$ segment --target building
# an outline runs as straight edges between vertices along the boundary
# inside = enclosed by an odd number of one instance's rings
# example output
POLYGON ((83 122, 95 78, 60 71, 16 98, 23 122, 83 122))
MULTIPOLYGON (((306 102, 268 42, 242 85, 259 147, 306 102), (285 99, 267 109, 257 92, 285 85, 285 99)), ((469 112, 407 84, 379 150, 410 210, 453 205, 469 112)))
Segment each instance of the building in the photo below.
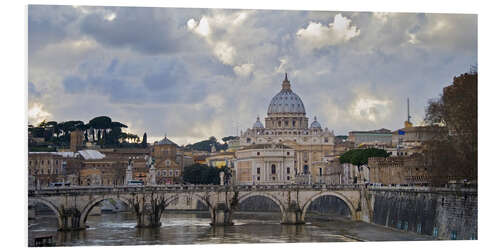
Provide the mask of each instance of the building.
POLYGON ((392 142, 392 134, 390 130, 383 128, 378 130, 364 131, 350 131, 347 140, 354 143, 354 146, 357 147, 361 145, 386 146, 390 146, 392 142))
POLYGON ((293 183, 294 177, 294 149, 282 144, 256 144, 245 147, 236 152, 235 172, 233 176, 234 183, 242 185, 265 184, 288 184, 293 183))
POLYGON ((336 138, 334 146, 333 156, 338 157, 339 157, 346 152, 350 150, 355 148, 354 143, 354 142, 349 141, 336 138))
POLYGON ((219 168, 227 167, 231 168, 234 160, 235 158, 235 153, 233 152, 220 152, 213 154, 205 158, 205 160, 208 166, 219 168))
POLYGON ((429 185, 431 181, 430 168, 425 163, 423 155, 417 153, 409 156, 387 157, 388 158, 376 157, 369 158, 368 164, 370 179, 370 183, 375 183, 385 185, 417 185, 424 186, 429 185))
POLYGON ((311 168, 323 168, 325 164, 313 164, 316 163, 323 163, 322 158, 327 155, 333 155, 334 140, 335 140, 334 132, 322 127, 315 116, 314 121, 309 125, 308 118, 306 115, 305 107, 300 97, 292 91, 290 82, 285 73, 285 78, 282 84, 281 90, 272 98, 267 111, 267 115, 263 125, 258 116, 253 126, 240 134, 239 146, 244 150, 247 147, 253 145, 261 145, 282 144, 294 150, 294 165, 290 177, 293 180, 295 176, 306 175, 315 175, 310 178, 314 180, 314 176, 324 171, 311 168))
POLYGON ((234 139, 228 140, 227 142, 228 146, 228 150, 226 151, 234 152, 241 148, 240 143, 240 139, 241 138, 237 137, 234 139))
MULTIPOLYGON (((103 160, 106 155, 94 150, 80 150, 76 152, 29 152, 28 157, 28 169, 31 182, 30 185, 41 187, 50 186, 51 183, 62 182, 72 185, 84 185, 86 182, 85 170, 82 176, 82 170, 89 168, 93 168, 98 169, 97 165, 101 166, 105 165, 104 162, 98 162, 103 160), (90 164, 94 162, 97 164, 90 164)), ((102 178, 100 178, 99 184, 102 185, 102 178)), ((96 183, 96 181, 91 180, 90 183, 96 183)))
POLYGON ((182 183, 182 175, 184 164, 184 159, 182 151, 179 149, 178 145, 170 140, 165 136, 161 141, 155 142, 151 150, 152 162, 155 166, 157 175, 156 180, 156 184, 169 184, 182 183))
POLYGON ((79 150, 83 149, 85 145, 84 142, 84 135, 82 131, 78 129, 76 129, 70 133, 70 151, 72 152, 76 152, 79 150))
POLYGON ((31 187, 47 187, 52 183, 61 182, 65 182, 65 168, 66 164, 65 161, 68 155, 63 153, 55 152, 29 152, 28 157, 28 171, 30 183, 29 183, 31 187))
POLYGON ((406 127, 392 132, 392 145, 396 152, 395 156, 396 155, 410 155, 414 153, 422 153, 423 146, 426 142, 442 138, 446 135, 446 128, 438 126, 416 126, 412 127, 406 127))

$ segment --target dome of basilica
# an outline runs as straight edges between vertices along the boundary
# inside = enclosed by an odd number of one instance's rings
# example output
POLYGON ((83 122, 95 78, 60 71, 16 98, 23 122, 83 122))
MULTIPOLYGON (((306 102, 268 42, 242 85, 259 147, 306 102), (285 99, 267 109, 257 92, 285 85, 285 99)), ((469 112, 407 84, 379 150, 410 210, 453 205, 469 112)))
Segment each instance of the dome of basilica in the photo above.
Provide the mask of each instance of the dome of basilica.
POLYGON ((263 129, 264 127, 262 123, 261 124, 260 120, 258 116, 257 119, 253 126, 253 129, 263 129))
POLYGON ((316 117, 314 117, 314 121, 311 123, 310 128, 312 129, 317 128, 321 129, 321 126, 319 122, 318 122, 316 117))
POLYGON ((287 78, 287 76, 285 73, 285 79, 282 85, 282 90, 272 98, 268 108, 268 115, 278 113, 278 114, 285 113, 301 114, 305 114, 305 108, 303 103, 300 97, 291 90, 290 83, 287 78))

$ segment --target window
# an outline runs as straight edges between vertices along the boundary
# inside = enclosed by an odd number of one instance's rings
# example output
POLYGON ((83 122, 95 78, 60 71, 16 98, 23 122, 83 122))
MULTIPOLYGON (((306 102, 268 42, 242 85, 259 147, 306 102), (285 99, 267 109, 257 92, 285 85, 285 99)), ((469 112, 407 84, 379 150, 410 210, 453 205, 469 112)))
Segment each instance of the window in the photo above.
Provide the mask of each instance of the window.
POLYGON ((58 164, 58 160, 56 160, 55 162, 56 166, 58 164))
POLYGON ((260 152, 257 152, 258 157, 260 154, 260 152))
POLYGON ((293 122, 292 120, 292 125, 295 129, 296 123, 295 119, 293 122))
POLYGON ((287 155, 290 155, 290 152, 287 152, 287 155))
POLYGON ((179 176, 179 170, 175 170, 175 175, 176 177, 179 176))
POLYGON ((287 170, 287 174, 290 174, 290 168, 288 166, 287 170))
POLYGON ((326 143, 328 143, 328 138, 325 138, 324 141, 326 143))
POLYGON ((309 172, 308 165, 304 165, 303 169, 303 173, 305 174, 309 174, 307 173, 309 172))
POLYGON ((251 139, 249 138, 247 138, 247 143, 250 143, 251 141, 251 139))
POLYGON ((287 176, 287 180, 290 180, 290 176, 287 176))
POLYGON ((275 177, 272 177, 272 180, 275 181, 275 177))
POLYGON ((260 174, 260 168, 257 168, 257 174, 260 174))
POLYGON ((260 176, 258 176, 257 179, 257 181, 260 181, 260 176))
POLYGON ((281 121, 278 121, 278 127, 281 127, 281 121))
POLYGON ((272 174, 276 174, 276 167, 273 163, 271 167, 271 172, 272 174))
POLYGON ((169 170, 169 176, 173 176, 173 170, 169 170))
POLYGON ((285 127, 288 127, 289 123, 288 121, 285 121, 285 127))
POLYGON ((319 176, 322 176, 322 168, 319 168, 319 176))

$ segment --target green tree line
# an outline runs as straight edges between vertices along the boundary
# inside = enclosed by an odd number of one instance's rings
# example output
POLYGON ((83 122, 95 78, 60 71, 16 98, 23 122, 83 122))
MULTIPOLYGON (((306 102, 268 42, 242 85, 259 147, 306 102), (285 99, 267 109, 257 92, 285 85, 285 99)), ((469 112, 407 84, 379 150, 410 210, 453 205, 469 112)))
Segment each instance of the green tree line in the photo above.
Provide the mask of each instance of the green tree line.
MULTIPOLYGON (((118 121, 112 121, 111 117, 103 116, 99 116, 92 119, 87 123, 80 121, 73 121, 75 120, 61 122, 51 121, 43 121, 39 124, 37 126, 29 125, 28 130, 32 135, 33 137, 44 138, 46 143, 55 146, 69 146, 70 140, 70 135, 72 131, 79 130, 83 132, 85 142, 94 142, 103 147, 113 147, 140 146, 145 147, 147 144, 146 134, 144 134, 142 144, 138 135, 123 132, 122 128, 128 128, 128 126, 118 121)), ((35 145, 28 145, 30 146, 35 147, 35 145)))

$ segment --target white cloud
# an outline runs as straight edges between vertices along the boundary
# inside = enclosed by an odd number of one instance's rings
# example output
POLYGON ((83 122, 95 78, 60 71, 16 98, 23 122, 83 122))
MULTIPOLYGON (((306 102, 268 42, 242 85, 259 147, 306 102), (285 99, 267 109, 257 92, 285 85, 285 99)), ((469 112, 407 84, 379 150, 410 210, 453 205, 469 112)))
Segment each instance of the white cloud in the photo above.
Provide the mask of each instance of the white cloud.
POLYGON ((368 121, 372 122, 376 122, 382 120, 386 118, 390 115, 390 111, 389 107, 392 101, 388 100, 376 99, 377 98, 366 96, 358 96, 351 106, 350 110, 352 115, 355 119, 368 121))
POLYGON ((210 35, 211 31, 210 26, 206 17, 202 17, 199 23, 192 18, 188 20, 187 25, 188 29, 199 35, 203 37, 207 37, 210 35))
POLYGON ((325 26, 319 22, 310 22, 306 29, 299 29, 296 34, 297 38, 301 45, 311 49, 316 49, 321 48, 326 46, 330 46, 340 44, 346 42, 360 34, 360 30, 355 26, 351 26, 351 20, 347 18, 342 16, 341 14, 337 14, 335 17, 333 22, 325 26))
POLYGON ((221 62, 228 65, 232 65, 233 63, 236 52, 234 48, 226 42, 217 42, 214 47, 213 49, 216 56, 221 62))
POLYGON ((254 68, 254 64, 241 64, 243 65, 238 65, 234 67, 233 68, 234 72, 239 75, 243 76, 247 76, 251 74, 254 68))
POLYGON ((214 54, 221 62, 227 65, 234 65, 235 62, 234 58, 236 54, 235 46, 230 41, 230 36, 232 33, 237 31, 248 17, 251 11, 244 11, 228 14, 220 11, 214 10, 212 16, 202 16, 198 23, 193 17, 187 21, 187 28, 192 32, 204 38, 208 45, 211 46, 214 54))
POLYGON ((47 120, 53 116, 50 113, 46 111, 41 103, 39 103, 33 102, 35 103, 31 103, 28 109, 28 120, 29 124, 36 125, 37 125, 44 120, 47 120))
POLYGON ((107 15, 105 19, 109 21, 113 21, 116 17, 116 14, 115 13, 111 13, 107 15))

